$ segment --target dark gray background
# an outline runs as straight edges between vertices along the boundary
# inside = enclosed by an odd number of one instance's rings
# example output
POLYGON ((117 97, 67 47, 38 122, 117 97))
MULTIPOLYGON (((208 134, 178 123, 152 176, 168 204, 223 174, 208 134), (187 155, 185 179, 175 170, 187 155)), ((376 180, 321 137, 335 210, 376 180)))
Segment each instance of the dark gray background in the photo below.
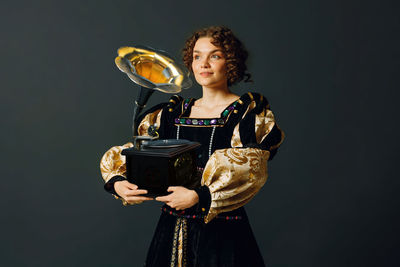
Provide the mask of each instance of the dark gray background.
MULTIPOLYGON (((279 124, 288 135, 276 158, 269 164, 270 178, 264 188, 247 207, 252 226, 265 260, 272 266, 393 266, 398 263, 399 187, 397 153, 399 147, 397 114, 399 55, 399 19, 397 5, 389 2, 341 1, 205 1, 16 1, 12 4, 2 2, 0 18, 1 36, 1 175, 2 181, 0 266, 142 266, 160 211, 158 202, 125 208, 104 191, 99 169, 99 160, 108 147, 129 141, 132 106, 137 87, 114 66, 115 51, 119 46, 143 44, 166 50, 178 58, 185 39, 199 27, 222 24, 230 27, 245 44, 250 52, 249 67, 255 83, 236 86, 233 90, 239 94, 251 90, 263 93, 269 100, 279 124)), ((167 100, 169 95, 156 92, 149 105, 167 100)), ((182 93, 184 97, 201 95, 199 85, 182 93)))

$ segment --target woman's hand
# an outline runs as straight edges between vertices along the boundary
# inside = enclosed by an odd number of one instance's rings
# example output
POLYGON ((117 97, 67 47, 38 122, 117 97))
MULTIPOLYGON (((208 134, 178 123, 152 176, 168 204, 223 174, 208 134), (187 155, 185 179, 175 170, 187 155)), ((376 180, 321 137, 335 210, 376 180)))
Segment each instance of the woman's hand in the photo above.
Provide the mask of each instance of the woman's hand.
POLYGON ((172 208, 174 208, 177 210, 181 210, 189 208, 195 205, 199 200, 197 193, 193 190, 190 190, 184 187, 180 186, 170 186, 167 191, 172 193, 168 195, 159 197, 156 198, 157 201, 160 201, 165 203, 172 208))
POLYGON ((138 186, 129 182, 126 180, 123 181, 118 181, 114 183, 114 188, 115 192, 129 204, 136 204, 140 203, 144 201, 153 200, 153 198, 145 197, 139 195, 146 194, 148 190, 144 190, 138 189, 138 186))

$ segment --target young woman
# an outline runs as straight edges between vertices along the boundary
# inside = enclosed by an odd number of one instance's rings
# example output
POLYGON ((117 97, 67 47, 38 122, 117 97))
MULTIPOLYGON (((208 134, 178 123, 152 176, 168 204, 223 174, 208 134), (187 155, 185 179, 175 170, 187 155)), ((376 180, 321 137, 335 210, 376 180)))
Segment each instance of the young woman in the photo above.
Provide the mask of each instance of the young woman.
MULTIPOLYGON (((179 96, 173 96, 168 103, 162 103, 150 109, 140 117, 139 134, 146 135, 149 126, 156 124, 160 138, 165 139, 173 138, 188 139, 202 144, 197 153, 197 165, 199 185, 193 190, 179 186, 169 188, 170 195, 155 198, 165 203, 148 253, 145 266, 159 267, 168 266, 265 266, 243 206, 250 201, 267 180, 267 161, 272 159, 284 137, 283 133, 276 124, 267 100, 261 94, 249 93, 239 96, 230 91, 229 86, 250 78, 245 64, 247 53, 240 41, 234 36, 231 30, 225 27, 210 27, 195 32, 186 42, 183 52, 184 63, 193 73, 197 82, 202 86, 202 99, 183 99, 179 96)), ((125 179, 124 157, 119 153, 124 149, 133 145, 129 143, 111 148, 102 158, 101 168, 106 190, 122 200, 124 204, 135 204, 152 199, 140 195, 148 193, 125 179)))

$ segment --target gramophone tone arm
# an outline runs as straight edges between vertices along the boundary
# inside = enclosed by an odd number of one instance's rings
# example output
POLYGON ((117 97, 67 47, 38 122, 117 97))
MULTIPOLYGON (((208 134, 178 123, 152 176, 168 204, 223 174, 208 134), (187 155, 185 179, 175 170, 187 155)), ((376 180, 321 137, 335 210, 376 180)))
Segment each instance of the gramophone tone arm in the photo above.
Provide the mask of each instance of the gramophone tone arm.
POLYGON ((160 126, 160 122, 162 113, 162 109, 161 108, 157 110, 156 110, 153 112, 147 114, 141 121, 138 127, 138 135, 143 136, 149 136, 148 131, 149 127, 153 125, 155 125, 158 127, 160 126))

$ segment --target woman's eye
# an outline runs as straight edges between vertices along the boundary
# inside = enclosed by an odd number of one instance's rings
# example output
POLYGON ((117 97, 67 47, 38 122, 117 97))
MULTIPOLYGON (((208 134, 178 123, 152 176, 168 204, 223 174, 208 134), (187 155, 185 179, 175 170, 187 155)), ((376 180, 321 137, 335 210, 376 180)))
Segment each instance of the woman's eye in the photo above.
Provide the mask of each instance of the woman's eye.
POLYGON ((197 60, 201 57, 197 55, 196 55, 192 58, 194 58, 194 60, 197 60))
POLYGON ((212 55, 211 58, 218 59, 222 58, 218 55, 212 55))

